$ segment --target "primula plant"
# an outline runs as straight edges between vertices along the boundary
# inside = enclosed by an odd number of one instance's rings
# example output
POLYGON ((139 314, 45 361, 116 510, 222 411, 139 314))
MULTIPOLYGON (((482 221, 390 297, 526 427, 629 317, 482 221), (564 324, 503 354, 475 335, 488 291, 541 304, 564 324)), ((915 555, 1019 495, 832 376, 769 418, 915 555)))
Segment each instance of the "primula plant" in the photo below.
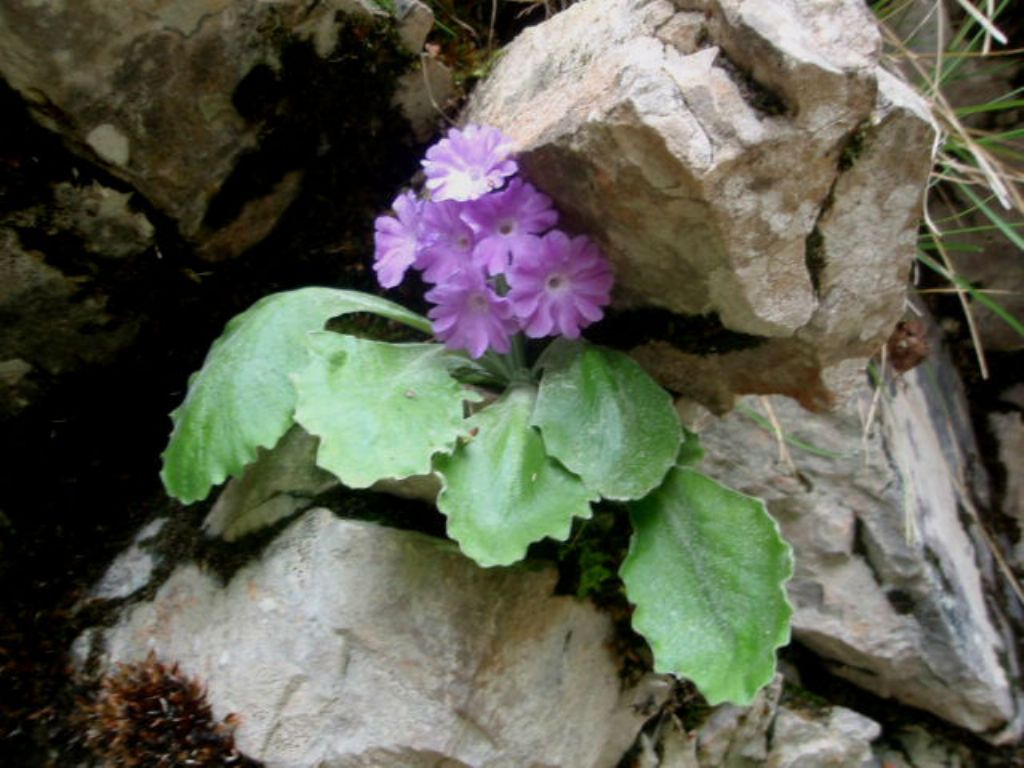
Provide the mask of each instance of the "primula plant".
POLYGON ((549 198, 519 176, 511 142, 494 127, 471 126, 451 132, 425 153, 423 193, 403 192, 376 222, 374 271, 382 288, 396 287, 414 269, 430 287, 424 298, 433 305, 425 318, 377 296, 330 288, 309 288, 268 296, 230 322, 191 381, 186 399, 177 411, 162 474, 168 492, 184 502, 195 501, 255 460, 258 448, 271 448, 296 424, 318 440, 316 463, 353 489, 432 473, 441 483, 435 504, 447 518, 448 535, 481 566, 505 566, 523 560, 531 543, 549 537, 564 542, 576 518, 587 519, 600 499, 616 503, 632 522, 632 541, 619 575, 634 606, 633 626, 650 642, 657 670, 690 678, 711 702, 747 703, 774 675, 776 649, 788 641, 790 613, 783 586, 792 569, 790 551, 761 502, 724 487, 693 468, 703 455, 695 437, 681 428, 670 396, 627 355, 584 341, 580 331, 602 318, 615 281, 608 261, 594 241, 556 229, 558 214, 549 198), (323 330, 329 320, 351 313, 371 313, 420 331, 428 338, 419 343, 389 343, 323 330))

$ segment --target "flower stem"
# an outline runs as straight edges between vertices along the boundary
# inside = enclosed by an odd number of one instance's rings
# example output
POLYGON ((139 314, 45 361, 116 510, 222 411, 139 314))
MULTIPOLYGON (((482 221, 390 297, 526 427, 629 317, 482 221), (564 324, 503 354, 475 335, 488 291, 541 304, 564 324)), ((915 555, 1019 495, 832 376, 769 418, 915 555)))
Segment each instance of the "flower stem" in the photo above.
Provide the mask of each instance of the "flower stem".
POLYGON ((484 355, 479 358, 477 362, 506 386, 512 382, 512 371, 504 355, 497 354, 489 349, 484 355))
POLYGON ((522 333, 517 333, 512 336, 510 352, 506 356, 511 369, 511 383, 533 383, 533 377, 529 366, 527 362, 524 337, 522 333))

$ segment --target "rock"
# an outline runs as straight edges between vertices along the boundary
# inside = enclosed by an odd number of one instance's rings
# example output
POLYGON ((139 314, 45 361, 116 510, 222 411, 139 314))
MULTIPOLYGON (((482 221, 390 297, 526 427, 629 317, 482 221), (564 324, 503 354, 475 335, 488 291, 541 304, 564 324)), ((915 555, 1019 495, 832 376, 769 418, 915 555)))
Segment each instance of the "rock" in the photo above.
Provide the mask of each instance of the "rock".
POLYGON ((451 73, 446 66, 435 58, 422 53, 420 60, 420 65, 401 77, 395 95, 395 102, 404 114, 408 116, 415 136, 418 141, 424 142, 437 132, 438 122, 444 113, 443 108, 455 97, 455 89, 451 73))
POLYGON ((770 764, 783 768, 811 768, 815 766, 844 766, 868 768, 877 765, 870 744, 882 733, 879 724, 851 710, 841 707, 827 707, 819 711, 799 711, 781 707, 775 718, 771 752, 769 758, 770 764))
POLYGON ((926 710, 999 744, 1020 736, 1020 691, 1013 640, 992 594, 999 578, 975 505, 984 501, 987 489, 958 377, 944 353, 936 351, 924 364, 888 382, 875 402, 865 379, 856 396, 831 415, 812 416, 784 397, 768 401, 784 432, 795 442, 790 452, 794 470, 776 462, 778 449, 775 437, 747 416, 762 408, 754 399, 701 434, 707 452, 706 471, 724 483, 764 499, 795 551, 796 567, 789 594, 796 608, 793 620, 794 639, 816 652, 833 673, 877 694, 926 710), (865 438, 865 422, 871 411, 875 416, 865 438))
POLYGON ((1018 537, 1012 555, 1013 565, 1019 570, 1024 569, 1024 467, 1021 459, 1024 455, 1024 414, 1019 411, 1004 413, 988 413, 989 431, 995 439, 998 449, 998 461, 1002 469, 1001 492, 998 499, 1000 510, 1015 523, 1018 537))
POLYGON ((144 253, 154 244, 154 228, 145 215, 130 209, 129 195, 95 183, 81 185, 60 181, 48 189, 48 200, 18 200, 24 207, 0 211, 0 414, 0 419, 20 413, 45 390, 54 377, 109 361, 136 337, 141 318, 135 315, 115 317, 107 309, 110 298, 98 275, 104 269, 103 260, 124 260, 144 253))
POLYGON ((848 168, 838 176, 808 246, 807 257, 820 301, 810 321, 796 336, 815 350, 823 367, 823 381, 830 391, 851 392, 865 365, 866 358, 876 353, 904 312, 907 272, 916 252, 922 185, 928 174, 934 130, 924 103, 906 84, 879 67, 876 73, 878 88, 875 110, 844 150, 848 168))
POLYGON ((999 399, 1005 403, 1018 409, 1024 411, 1024 383, 1019 382, 1014 384, 1001 393, 999 399))
POLYGON ((774 768, 820 768, 824 766, 847 768, 869 768, 878 765, 871 744, 882 733, 879 724, 860 714, 844 707, 819 704, 804 706, 779 701, 782 688, 781 677, 763 691, 749 708, 740 708, 728 705, 716 708, 705 722, 693 732, 686 733, 678 722, 672 722, 661 734, 660 757, 643 768, 752 768, 756 765, 774 768))
POLYGON ((617 268, 617 307, 666 309, 678 317, 643 328, 674 326, 635 353, 666 384, 719 411, 728 408, 735 393, 783 392, 821 409, 850 388, 850 374, 882 345, 900 316, 935 130, 923 101, 879 66, 880 36, 868 9, 857 0, 834 3, 767 0, 599 0, 576 5, 518 36, 471 99, 467 120, 497 125, 517 142, 527 176, 555 199, 568 225, 599 240, 617 268), (709 324, 719 331, 701 343, 694 330, 709 324))
POLYGON ((19 358, 13 358, 6 360, 0 361, 0 415, 14 415, 23 410, 31 401, 32 397, 35 393, 35 388, 27 377, 29 373, 33 370, 30 364, 19 358))
POLYGON ((433 13, 427 5, 417 0, 394 0, 394 16, 399 25, 398 32, 406 49, 411 52, 417 53, 423 50, 427 37, 433 26, 434 18, 433 13))
POLYGON ((768 753, 767 734, 778 709, 778 703, 782 688, 782 679, 778 677, 760 693, 750 707, 743 708, 730 705, 721 706, 715 709, 696 735, 696 739, 691 739, 694 757, 697 764, 726 766, 731 764, 760 763, 766 761, 768 753))
POLYGON ((91 598, 101 600, 111 600, 129 597, 144 587, 150 582, 157 559, 144 545, 156 537, 167 522, 167 518, 158 518, 145 526, 135 537, 131 545, 116 558, 90 593, 91 598))
POLYGON ((312 505, 314 496, 341 484, 335 476, 317 466, 315 460, 319 440, 296 425, 289 430, 272 450, 258 449, 256 461, 248 466, 240 476, 230 479, 203 523, 204 530, 210 535, 233 541, 246 534, 268 526, 312 505))
POLYGON ((551 596, 557 574, 550 568, 478 568, 448 543, 415 533, 339 519, 326 509, 310 510, 284 530, 257 559, 238 570, 226 584, 192 564, 181 564, 151 599, 125 610, 111 629, 96 629, 75 645, 79 662, 91 654, 103 666, 145 658, 151 650, 206 686, 215 717, 237 713, 236 743, 242 751, 274 768, 326 765, 381 768, 429 765, 509 766, 613 766, 635 739, 644 717, 638 702, 659 694, 657 686, 623 692, 615 660, 607 647, 612 622, 590 606, 570 598, 551 596))
MULTIPOLYGON (((316 466, 316 453, 319 441, 297 425, 291 428, 271 450, 257 449, 257 460, 246 467, 242 474, 228 481, 204 521, 203 528, 208 535, 230 541, 270 526, 296 513, 314 506, 317 496, 342 485, 336 476, 316 466)), ((436 474, 410 476, 401 480, 385 479, 374 483, 370 490, 406 499, 422 501, 433 505, 440 491, 440 480, 436 474)))
POLYGON ((32 366, 19 358, 14 358, 0 362, 0 381, 7 386, 15 386, 32 370, 32 366))
POLYGON ((54 207, 43 216, 49 216, 48 234, 67 232, 77 237, 89 253, 104 258, 125 258, 143 253, 154 244, 154 227, 144 214, 131 210, 129 206, 131 194, 114 191, 95 182, 83 187, 63 182, 54 186, 54 207))
POLYGON ((254 244, 260 242, 272 232, 278 221, 279 216, 293 203, 300 193, 303 174, 297 170, 284 175, 266 195, 248 200, 233 221, 204 239, 197 251, 202 258, 211 261, 237 257, 254 244))
POLYGON ((890 740, 892 745, 883 747, 878 750, 883 763, 883 768, 963 768, 983 764, 982 760, 973 760, 971 751, 966 745, 959 743, 952 743, 918 726, 910 726, 899 730, 890 740))
MULTIPOLYGON (((301 197, 306 202, 286 224, 291 228, 280 253, 309 255, 310 279, 336 279, 337 257, 320 257, 318 246, 364 238, 371 211, 381 204, 381 188, 391 186, 371 149, 376 141, 392 154, 410 153, 409 128, 390 105, 400 75, 413 75, 401 92, 420 130, 429 130, 436 111, 422 100, 423 76, 397 41, 399 35, 421 47, 431 11, 415 0, 403 4, 402 22, 391 23, 371 1, 285 2, 202 0, 157 4, 135 0, 112 7, 105 3, 16 0, 0 5, 0 77, 7 81, 0 95, 10 141, 0 172, 0 421, 24 413, 69 375, 110 364, 134 342, 163 332, 165 344, 182 318, 158 315, 189 305, 197 318, 212 310, 195 308, 213 294, 192 254, 210 262, 238 256, 279 228, 282 213, 301 197), (301 219, 319 206, 328 211, 338 190, 349 193, 335 231, 318 227, 314 246, 301 238, 312 230, 301 219), (72 153, 36 121, 59 133, 72 153), (181 242, 175 226, 193 242, 181 242)), ((260 279, 284 286, 293 277, 268 265, 260 279)), ((431 82, 444 91, 444 75, 432 67, 431 82)), ((239 284, 232 296, 250 290, 239 284)))
POLYGON ((23 248, 18 231, 0 223, 0 317, 0 360, 13 361, 7 363, 8 374, 0 379, 0 388, 17 387, 27 384, 35 369, 54 375, 75 369, 82 365, 106 359, 134 337, 137 327, 132 319, 117 322, 105 311, 108 298, 103 292, 89 289, 87 279, 68 276, 47 262, 42 252, 23 248))
MULTIPOLYGON (((239 168, 244 157, 258 149, 277 121, 294 117, 274 115, 275 77, 287 63, 289 46, 306 45, 324 62, 334 55, 346 24, 373 24, 387 16, 380 5, 367 0, 291 1, 287 2, 201 0, 156 4, 135 0, 112 6, 105 3, 13 0, 0 7, 0 75, 29 102, 38 121, 63 135, 70 146, 135 188, 155 207, 176 222, 183 236, 201 245, 219 234, 222 249, 210 244, 202 254, 211 259, 236 255, 263 237, 295 198, 295 181, 282 172, 262 185, 252 185, 258 209, 241 218, 257 227, 238 224, 228 233, 218 232, 235 221, 221 221, 226 203, 211 215, 211 206, 239 168), (246 101, 253 96, 264 101, 254 106, 246 101)), ((432 19, 431 10, 418 1, 408 0, 397 9, 401 20, 392 24, 396 37, 418 54, 432 19)), ((364 41, 358 55, 383 74, 392 65, 370 60, 378 54, 364 41)), ((334 86, 351 90, 378 89, 377 85, 345 81, 334 86)), ((297 97, 313 99, 316 86, 297 97)), ((407 96, 402 105, 415 106, 419 102, 407 96)), ((408 119, 421 122, 423 114, 411 113, 408 119)), ((399 53, 401 41, 392 46, 399 53)))

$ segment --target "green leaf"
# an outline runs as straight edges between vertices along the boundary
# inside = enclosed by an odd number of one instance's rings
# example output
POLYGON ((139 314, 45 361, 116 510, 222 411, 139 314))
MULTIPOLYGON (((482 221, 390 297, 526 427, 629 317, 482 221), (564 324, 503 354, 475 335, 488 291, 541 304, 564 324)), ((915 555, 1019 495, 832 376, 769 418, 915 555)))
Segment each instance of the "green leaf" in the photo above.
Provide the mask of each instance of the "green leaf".
POLYGON ((957 107, 955 110, 956 115, 961 118, 979 113, 997 111, 1010 111, 1024 107, 1024 100, 1016 99, 1004 99, 1002 100, 997 100, 982 104, 957 107))
POLYGON ((170 415, 174 426, 163 460, 161 476, 169 494, 188 504, 204 498, 213 486, 238 473, 256 458, 256 448, 272 448, 291 425, 296 396, 289 376, 308 365, 306 338, 308 332, 321 329, 330 318, 354 312, 371 312, 430 333, 429 321, 392 302, 352 291, 313 287, 267 296, 228 323, 222 336, 213 343, 201 370, 192 376, 184 403, 170 415))
POLYGON ((683 442, 680 448, 676 461, 676 466, 691 466, 700 464, 705 456, 705 452, 697 434, 685 428, 683 430, 683 442))
POLYGON ((676 468, 669 473, 663 485, 648 497, 629 506, 634 529, 629 553, 620 570, 628 598, 636 605, 632 626, 647 639, 655 655, 655 670, 691 678, 712 705, 727 701, 746 706, 775 673, 775 650, 789 641, 789 621, 792 609, 786 597, 785 583, 792 573, 792 553, 760 501, 729 489, 692 469, 676 468))
POLYGON ((579 342, 556 341, 549 346, 540 362, 543 370, 538 399, 531 423, 540 429, 548 452, 581 477, 587 487, 608 499, 625 500, 640 498, 657 487, 676 460, 682 438, 681 427, 669 394, 649 377, 637 363, 620 352, 579 342))
POLYGON ((536 395, 533 387, 518 387, 509 390, 503 397, 469 419, 472 437, 458 447, 452 455, 436 457, 435 468, 442 475, 443 487, 438 499, 438 507, 448 518, 448 535, 458 542, 463 552, 483 566, 506 565, 522 560, 529 544, 547 536, 563 541, 569 534, 573 517, 588 518, 591 513, 589 502, 597 497, 586 489, 579 479, 546 455, 541 435, 528 424, 536 395))
POLYGON ((479 399, 479 395, 467 389, 448 374, 445 348, 436 344, 392 344, 323 332, 311 334, 309 342, 314 354, 308 368, 292 377, 299 396, 294 418, 307 432, 320 438, 316 464, 336 475, 346 486, 363 489, 382 479, 399 479, 430 472, 432 455, 453 450, 458 436, 466 432, 463 401, 479 399))

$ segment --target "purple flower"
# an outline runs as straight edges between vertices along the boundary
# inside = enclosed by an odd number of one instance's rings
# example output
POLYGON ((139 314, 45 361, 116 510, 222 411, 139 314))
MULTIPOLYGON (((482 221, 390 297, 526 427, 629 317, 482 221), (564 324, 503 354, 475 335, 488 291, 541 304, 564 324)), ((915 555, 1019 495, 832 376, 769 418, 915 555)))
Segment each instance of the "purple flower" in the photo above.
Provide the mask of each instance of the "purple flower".
POLYGON ((609 264, 596 245, 583 236, 570 238, 560 230, 555 230, 542 237, 535 258, 514 261, 507 277, 510 288, 508 299, 527 336, 537 338, 557 333, 574 340, 580 335, 580 330, 603 316, 602 307, 608 304, 614 279, 609 264))
POLYGON ((463 220, 460 215, 466 204, 454 201, 425 202, 421 219, 422 244, 415 262, 415 268, 423 270, 423 279, 432 283, 439 283, 455 272, 469 268, 472 264, 472 253, 477 240, 472 230, 463 220))
POLYGON ((436 286, 426 294, 426 299, 438 305, 428 312, 435 334, 451 349, 466 349, 472 358, 480 358, 489 347, 502 354, 510 350, 510 335, 516 331, 517 327, 507 300, 498 296, 488 285, 480 269, 471 268, 450 275, 443 285, 436 286))
POLYGON ((400 284, 408 267, 414 263, 420 243, 420 229, 422 205, 411 192, 405 192, 397 197, 391 205, 398 217, 380 216, 375 221, 375 255, 373 267, 380 285, 385 288, 391 288, 400 284))
POLYGON ((427 178, 426 187, 432 194, 433 200, 472 200, 502 186, 506 177, 513 175, 517 170, 517 163, 510 158, 513 143, 497 129, 489 126, 468 125, 462 130, 452 129, 446 137, 428 149, 422 164, 427 178))
POLYGON ((475 232, 478 242, 474 250, 474 260, 485 268, 489 274, 500 274, 506 272, 510 260, 522 255, 528 257, 539 247, 539 235, 551 228, 557 221, 558 215, 551 203, 551 199, 520 179, 512 179, 506 189, 478 199, 467 205, 461 216, 475 232))

